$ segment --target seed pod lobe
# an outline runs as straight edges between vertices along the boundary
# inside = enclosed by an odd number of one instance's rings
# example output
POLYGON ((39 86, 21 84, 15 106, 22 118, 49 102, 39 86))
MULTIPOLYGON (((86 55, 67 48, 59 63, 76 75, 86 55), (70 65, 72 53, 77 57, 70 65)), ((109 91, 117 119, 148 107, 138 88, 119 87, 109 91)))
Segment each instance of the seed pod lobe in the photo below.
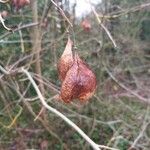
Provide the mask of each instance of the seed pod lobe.
POLYGON ((81 101, 85 101, 89 99, 94 94, 96 87, 96 78, 94 74, 85 63, 79 57, 77 53, 75 53, 74 60, 73 64, 67 73, 65 78, 62 84, 61 90, 61 94, 60 95, 63 101, 65 102, 69 102, 73 100, 74 99, 79 99, 81 101))

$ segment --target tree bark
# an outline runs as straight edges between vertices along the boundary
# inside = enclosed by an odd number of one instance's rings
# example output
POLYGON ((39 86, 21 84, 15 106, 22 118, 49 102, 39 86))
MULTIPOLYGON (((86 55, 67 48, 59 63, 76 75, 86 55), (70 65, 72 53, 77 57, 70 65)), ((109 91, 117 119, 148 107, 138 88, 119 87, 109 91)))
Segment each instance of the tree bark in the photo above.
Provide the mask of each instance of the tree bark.
MULTIPOLYGON (((39 26, 35 26, 35 28, 34 26, 31 32, 33 33, 31 33, 33 42, 33 48, 32 48, 34 55, 35 53, 34 57, 35 61, 36 59, 35 64, 35 73, 39 75, 40 79, 38 83, 40 90, 44 96, 44 86, 42 82, 42 77, 41 62, 40 56, 41 48, 41 31, 39 26)), ((37 0, 32 0, 31 3, 32 15, 32 19, 34 23, 37 23, 38 21, 38 11, 37 0)))

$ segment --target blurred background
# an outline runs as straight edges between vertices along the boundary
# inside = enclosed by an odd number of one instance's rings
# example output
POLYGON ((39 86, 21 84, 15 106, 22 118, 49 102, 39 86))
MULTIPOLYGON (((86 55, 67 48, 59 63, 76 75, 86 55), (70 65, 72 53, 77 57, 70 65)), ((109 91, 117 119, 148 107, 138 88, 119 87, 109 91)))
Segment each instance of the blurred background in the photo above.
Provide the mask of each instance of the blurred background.
POLYGON ((46 110, 34 121, 41 110, 42 105, 32 85, 25 75, 16 71, 22 67, 27 69, 35 80, 38 85, 41 92, 49 105, 57 109, 76 124, 96 143, 122 150, 150 150, 150 43, 150 4, 149 0, 106 0, 94 0, 90 1, 86 0, 21 0, 10 0, 6 3, 0 2, 0 14, 1 18, 0 31, 0 150, 25 150, 29 149, 44 150, 88 150, 92 149, 78 133, 64 122, 61 118, 46 110), (96 75, 97 79, 97 89, 93 97, 87 103, 82 103, 76 100, 68 104, 54 98, 60 91, 61 82, 58 77, 57 66, 58 61, 65 48, 67 42, 68 30, 76 50, 80 56, 90 67, 96 75), (6 30, 2 23, 4 18, 5 25, 13 31, 6 30))

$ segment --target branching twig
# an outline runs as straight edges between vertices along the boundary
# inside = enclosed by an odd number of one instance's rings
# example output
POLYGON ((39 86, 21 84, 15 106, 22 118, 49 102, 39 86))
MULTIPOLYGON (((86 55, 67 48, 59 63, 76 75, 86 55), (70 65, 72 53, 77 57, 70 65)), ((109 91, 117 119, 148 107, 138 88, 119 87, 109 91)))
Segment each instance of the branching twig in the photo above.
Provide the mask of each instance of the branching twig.
MULTIPOLYGON (((23 29, 31 27, 36 26, 40 23, 36 22, 34 23, 32 23, 26 24, 15 29, 11 31, 14 31, 12 32, 8 32, 0 37, 0 40, 15 32, 23 29)), ((0 16, 1 18, 1 14, 0 16)), ((2 17, 2 19, 3 19, 3 18, 2 17)))
POLYGON ((26 74, 28 78, 32 84, 38 95, 40 100, 44 107, 61 118, 69 125, 75 129, 89 144, 94 148, 92 149, 99 150, 100 150, 99 145, 98 145, 87 136, 80 128, 69 119, 57 110, 47 104, 38 87, 32 77, 28 71, 23 68, 22 69, 21 71, 26 74))
POLYGON ((106 71, 109 75, 117 84, 128 92, 130 93, 139 99, 145 102, 150 104, 150 99, 147 99, 141 96, 132 90, 127 87, 115 78, 112 73, 108 70, 108 68, 104 65, 106 71))
POLYGON ((92 146, 94 150, 100 150, 100 148, 103 148, 111 150, 119 150, 114 148, 113 148, 102 145, 99 145, 97 144, 86 135, 79 127, 64 115, 60 112, 54 108, 48 105, 45 100, 40 91, 38 87, 30 74, 26 69, 22 68, 21 71, 22 72, 27 75, 28 79, 29 79, 38 95, 39 98, 44 107, 61 118, 62 119, 69 125, 75 129, 88 143, 92 146))
POLYGON ((150 3, 145 3, 131 8, 129 9, 127 9, 113 13, 109 15, 103 15, 99 14, 99 17, 105 19, 112 19, 117 18, 121 16, 126 15, 126 14, 135 12, 150 6, 150 3))
POLYGON ((73 27, 72 23, 70 21, 66 16, 63 10, 52 0, 51 1, 59 10, 61 14, 69 24, 72 28, 73 27))
POLYGON ((91 8, 99 24, 104 30, 112 42, 115 48, 117 47, 116 43, 111 34, 109 31, 102 22, 100 18, 99 17, 99 16, 94 7, 91 6, 91 8))

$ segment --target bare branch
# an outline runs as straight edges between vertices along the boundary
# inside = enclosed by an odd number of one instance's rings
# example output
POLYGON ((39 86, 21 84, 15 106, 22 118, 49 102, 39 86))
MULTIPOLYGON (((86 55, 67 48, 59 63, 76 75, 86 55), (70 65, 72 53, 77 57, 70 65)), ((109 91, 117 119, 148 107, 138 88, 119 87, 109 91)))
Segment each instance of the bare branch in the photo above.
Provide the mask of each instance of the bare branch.
POLYGON ((0 21, 5 29, 9 31, 11 31, 13 30, 9 28, 5 25, 4 21, 5 21, 2 17, 1 12, 0 14, 0 21))

